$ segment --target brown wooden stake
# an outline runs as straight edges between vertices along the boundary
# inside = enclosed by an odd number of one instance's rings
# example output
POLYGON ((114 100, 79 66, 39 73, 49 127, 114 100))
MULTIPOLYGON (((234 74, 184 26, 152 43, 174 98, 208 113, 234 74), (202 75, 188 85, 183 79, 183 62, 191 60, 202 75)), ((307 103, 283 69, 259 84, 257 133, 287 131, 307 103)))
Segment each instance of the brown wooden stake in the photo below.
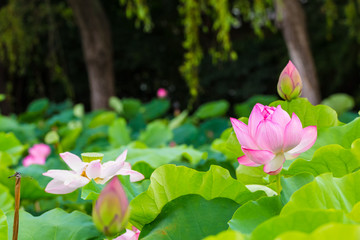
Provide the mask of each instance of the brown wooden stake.
POLYGON ((8 178, 13 177, 17 178, 16 179, 15 184, 15 210, 14 214, 13 231, 13 240, 17 240, 18 238, 19 221, 19 217, 20 199, 21 179, 21 174, 18 172, 16 172, 16 173, 8 178))

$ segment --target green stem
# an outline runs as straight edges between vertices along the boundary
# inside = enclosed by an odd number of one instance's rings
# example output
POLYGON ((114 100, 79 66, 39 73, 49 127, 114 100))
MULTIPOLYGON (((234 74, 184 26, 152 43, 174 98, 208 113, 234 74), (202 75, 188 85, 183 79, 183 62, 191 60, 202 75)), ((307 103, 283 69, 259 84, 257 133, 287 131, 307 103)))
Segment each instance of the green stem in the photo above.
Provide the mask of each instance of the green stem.
POLYGON ((276 177, 277 192, 278 196, 280 196, 281 189, 281 185, 280 176, 281 178, 280 174, 277 174, 276 177))

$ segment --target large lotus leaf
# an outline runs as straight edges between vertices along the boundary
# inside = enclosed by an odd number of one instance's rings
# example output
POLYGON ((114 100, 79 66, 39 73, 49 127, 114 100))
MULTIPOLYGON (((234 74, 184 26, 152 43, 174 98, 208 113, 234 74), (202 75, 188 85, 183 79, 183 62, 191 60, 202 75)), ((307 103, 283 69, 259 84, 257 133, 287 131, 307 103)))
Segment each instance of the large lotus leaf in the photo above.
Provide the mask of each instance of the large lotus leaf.
POLYGON ((337 240, 341 239, 352 240, 356 240, 360 239, 360 225, 349 224, 335 223, 329 223, 319 227, 314 231, 310 234, 305 233, 297 231, 292 231, 284 233, 277 237, 276 240, 290 240, 288 239, 295 240, 337 240))
POLYGON ((264 197, 259 199, 255 201, 250 201, 246 203, 237 209, 232 218, 228 223, 231 229, 238 231, 244 234, 250 234, 258 225, 267 220, 275 216, 279 215, 280 211, 283 206, 278 195, 273 197, 264 197))
MULTIPOLYGON (((24 211, 20 211, 19 222, 19 240, 36 239, 44 239, 51 240, 55 239, 64 240, 64 239, 71 240, 91 239, 96 237, 100 237, 101 233, 95 228, 91 217, 83 213, 76 211, 68 213, 61 209, 57 208, 40 215, 42 216, 35 217, 24 211)), ((14 212, 10 212, 7 216, 8 220, 8 231, 12 232, 14 212)))
POLYGON ((9 189, 1 184, 0 185, 0 210, 3 210, 1 211, 6 212, 10 210, 13 210, 14 206, 14 199, 12 195, 10 194, 9 189))
POLYGON ((120 119, 116 119, 109 127, 108 132, 109 137, 109 141, 114 148, 129 144, 131 142, 130 133, 128 129, 127 128, 126 122, 124 118, 118 118, 120 119))
POLYGON ((227 170, 218 166, 211 166, 210 170, 206 172, 201 172, 182 166, 166 165, 156 169, 153 173, 150 179, 151 183, 148 190, 133 199, 130 204, 131 210, 131 221, 137 228, 141 229, 143 225, 150 223, 156 218, 165 204, 174 199, 187 194, 198 194, 208 200, 220 197, 232 199, 238 203, 241 204, 253 199, 257 199, 263 192, 252 193, 240 182, 232 178, 227 170))
POLYGON ((360 202, 357 202, 354 206, 350 213, 349 212, 348 217, 357 222, 360 223, 360 202))
POLYGON ((360 135, 360 118, 356 118, 355 120, 347 124, 340 126, 336 126, 325 129, 318 132, 318 137, 315 143, 312 148, 300 155, 300 158, 303 158, 307 160, 311 160, 313 155, 316 150, 323 146, 331 144, 338 144, 348 149, 356 139, 358 139, 360 135))
POLYGON ((154 121, 147 125, 146 130, 140 134, 139 139, 140 141, 144 142, 147 146, 152 147, 158 147, 164 145, 165 145, 173 138, 173 134, 172 132, 166 124, 160 121, 154 121))
POLYGON ((291 177, 286 177, 288 178, 281 177, 281 188, 282 186, 281 195, 281 202, 285 205, 290 199, 294 192, 295 192, 303 186, 308 183, 314 180, 314 176, 309 173, 302 173, 291 177))
POLYGON ((271 103, 271 106, 276 106, 281 105, 282 109, 288 112, 290 116, 294 113, 298 116, 302 123, 303 127, 314 125, 316 125, 318 129, 326 128, 339 125, 338 124, 337 114, 336 111, 329 107, 324 105, 318 105, 314 106, 305 98, 299 98, 289 101, 283 101, 281 100, 271 103))
POLYGON ((170 104, 169 100, 165 99, 155 99, 150 102, 144 105, 144 111, 143 115, 145 119, 145 120, 150 121, 154 119, 159 118, 165 114, 168 110, 170 106, 170 104))
POLYGON ((215 101, 206 103, 200 106, 194 114, 194 116, 195 116, 201 119, 205 119, 215 117, 223 116, 227 111, 229 107, 229 103, 225 100, 218 100, 220 101, 215 101))
MULTIPOLYGON (((127 157, 126 161, 132 165, 138 162, 145 162, 155 169, 156 168, 162 165, 170 163, 175 161, 179 161, 183 158, 187 161, 194 165, 198 163, 202 159, 207 159, 207 153, 196 150, 194 148, 185 146, 181 146, 174 147, 156 148, 135 148, 127 147, 128 151, 127 157)), ((125 149, 124 147, 119 149, 113 150, 108 152, 104 152, 105 155, 103 161, 115 160, 125 149)))
POLYGON ((7 218, 3 211, 0 208, 0 240, 7 240, 8 238, 8 227, 7 218))
POLYGON ((0 162, 2 166, 7 166, 11 164, 17 164, 19 159, 21 156, 25 148, 25 146, 20 143, 13 133, 0 133, 0 154, 1 152, 0 158, 1 156, 0 162), (11 160, 10 164, 6 164, 4 163, 9 163, 9 159, 12 159, 11 160))
POLYGON ((336 93, 338 94, 334 94, 327 98, 322 101, 322 104, 326 105, 332 108, 340 115, 350 110, 354 107, 354 98, 351 96, 347 94, 341 93, 336 93))
POLYGON ((204 240, 244 240, 245 238, 242 234, 236 231, 228 230, 221 232, 218 234, 214 236, 209 236, 203 239, 204 240))
POLYGON ((298 231, 306 233, 310 233, 320 226, 329 223, 352 223, 351 219, 348 219, 343 211, 339 210, 321 210, 309 209, 307 210, 297 211, 284 216, 278 216, 274 217, 259 225, 252 233, 251 240, 273 240, 279 235, 286 232, 291 231, 298 231))
POLYGON ((227 222, 231 217, 234 212, 239 205, 233 200, 226 198, 216 198, 211 200, 207 200, 198 195, 185 195, 168 202, 163 208, 161 212, 154 221, 144 226, 139 237, 145 240, 163 240, 168 239, 177 240, 181 240, 185 239, 190 240, 194 240, 201 239, 207 236, 216 234, 227 229, 227 222))
POLYGON ((346 175, 341 178, 335 178, 329 173, 322 174, 317 177, 310 183, 304 186, 294 193, 289 201, 282 210, 281 214, 288 214, 303 209, 336 209, 343 210, 346 212, 350 212, 355 204, 360 201, 360 188, 358 187, 360 182, 360 170, 351 174, 346 175))
POLYGON ((341 146, 337 144, 333 144, 325 146, 320 148, 315 152, 311 161, 307 161, 303 159, 298 159, 292 163, 287 173, 292 175, 297 173, 306 172, 310 173, 316 176, 320 174, 328 172, 332 172, 335 177, 341 177, 347 174, 351 173, 356 169, 360 167, 360 139, 356 139, 351 146, 351 149, 346 149, 341 146))
POLYGON ((233 145, 227 143, 228 139, 232 133, 233 134, 234 134, 232 128, 228 128, 221 134, 220 138, 214 140, 211 145, 211 148, 220 152, 225 155, 227 159, 234 161, 239 157, 242 152, 241 149, 241 147, 236 138, 235 136, 235 139, 230 139, 236 141, 235 143, 234 141, 235 146, 235 150, 230 149, 233 145))
POLYGON ((263 166, 256 167, 252 167, 246 166, 239 164, 239 165, 236 170, 236 176, 238 180, 245 184, 260 184, 265 185, 269 183, 268 177, 269 175, 264 172, 263 167, 263 166))

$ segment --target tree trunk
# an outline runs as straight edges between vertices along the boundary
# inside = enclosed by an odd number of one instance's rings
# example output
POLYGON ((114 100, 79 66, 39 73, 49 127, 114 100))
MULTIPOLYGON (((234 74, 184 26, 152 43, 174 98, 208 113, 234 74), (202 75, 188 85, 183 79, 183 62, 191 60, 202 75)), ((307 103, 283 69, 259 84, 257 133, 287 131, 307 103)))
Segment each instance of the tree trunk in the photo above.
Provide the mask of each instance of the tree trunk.
POLYGON ((303 89, 302 96, 307 98, 313 104, 320 104, 321 98, 317 76, 316 69, 310 47, 306 26, 305 14, 303 9, 299 0, 276 0, 277 21, 280 27, 291 59, 301 75, 303 83, 303 89))
POLYGON ((86 64, 90 86, 91 98, 92 109, 108 108, 108 99, 115 94, 112 48, 111 32, 108 20, 99 0, 68 0, 73 11, 75 18, 80 29, 83 52, 86 64))

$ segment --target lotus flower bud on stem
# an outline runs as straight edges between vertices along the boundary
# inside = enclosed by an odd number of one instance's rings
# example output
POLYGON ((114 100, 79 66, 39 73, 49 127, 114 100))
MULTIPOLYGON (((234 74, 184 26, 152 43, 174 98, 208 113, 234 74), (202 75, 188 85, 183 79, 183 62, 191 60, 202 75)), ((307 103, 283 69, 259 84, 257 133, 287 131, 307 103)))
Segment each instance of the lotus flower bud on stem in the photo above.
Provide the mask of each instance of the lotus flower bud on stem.
POLYGON ((278 86, 277 84, 277 89, 279 96, 285 100, 289 101, 296 98, 300 96, 302 91, 302 84, 301 77, 298 71, 294 65, 290 60, 288 63, 281 73, 279 77, 278 86))
POLYGON ((129 213, 128 209, 129 203, 124 190, 120 182, 117 177, 114 177, 105 187, 101 192, 93 208, 92 216, 95 226, 107 236, 112 237, 118 234, 125 229, 129 217, 129 213))

